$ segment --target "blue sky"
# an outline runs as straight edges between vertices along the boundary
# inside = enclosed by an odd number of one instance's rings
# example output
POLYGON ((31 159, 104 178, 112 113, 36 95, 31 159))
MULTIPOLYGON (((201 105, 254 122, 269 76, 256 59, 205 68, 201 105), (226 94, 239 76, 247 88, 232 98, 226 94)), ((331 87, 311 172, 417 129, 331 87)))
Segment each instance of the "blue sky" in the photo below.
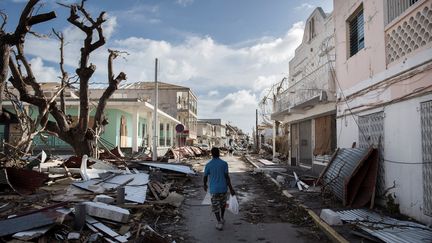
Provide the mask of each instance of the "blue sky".
MULTIPOLYGON (((309 0, 303 1, 283 0, 97 0, 88 0, 85 5, 94 16, 101 11, 106 11, 109 17, 104 27, 108 40, 106 46, 95 53, 91 60, 98 68, 91 82, 98 84, 106 82, 106 67, 107 49, 112 48, 125 51, 131 54, 115 62, 115 71, 125 71, 129 82, 153 80, 153 64, 156 57, 160 60, 160 80, 190 87, 198 97, 198 117, 203 118, 221 118, 238 126, 247 132, 251 132, 257 103, 271 85, 288 75, 288 61, 292 58, 295 49, 301 42, 305 20, 316 6, 320 6, 327 12, 332 12, 332 0, 309 0)), ((51 37, 44 39, 30 37, 27 41, 27 53, 32 60, 32 64, 39 81, 54 81, 58 75, 58 60, 57 41, 51 37)), ((58 16, 55 20, 39 25, 34 31, 49 35, 52 27, 65 33, 68 42, 66 60, 67 67, 72 73, 78 62, 78 54, 82 34, 67 22, 68 11, 51 0, 44 0, 39 12, 55 10, 58 16)), ((14 27, 26 0, 0 0, 0 9, 8 14, 9 18, 6 28, 10 32, 14 27)), ((72 0, 58 0, 67 3, 76 2, 72 0)))

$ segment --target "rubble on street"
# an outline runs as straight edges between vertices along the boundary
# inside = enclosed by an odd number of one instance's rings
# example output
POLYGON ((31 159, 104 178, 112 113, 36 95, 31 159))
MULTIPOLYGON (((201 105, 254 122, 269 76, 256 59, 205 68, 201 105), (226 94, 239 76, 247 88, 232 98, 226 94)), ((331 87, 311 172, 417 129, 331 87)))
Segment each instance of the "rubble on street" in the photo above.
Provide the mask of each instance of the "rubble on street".
MULTIPOLYGON (((5 167, 0 170, 0 239, 4 242, 28 241, 47 242, 57 242, 61 241, 78 242, 174 242, 183 237, 170 232, 169 226, 181 219, 179 208, 184 201, 184 185, 196 174, 189 165, 184 163, 185 159, 202 158, 207 155, 198 148, 183 147, 171 150, 166 157, 180 152, 179 157, 171 156, 170 162, 150 162, 142 156, 126 157, 118 148, 100 157, 105 159, 90 158, 85 155, 81 158, 74 156, 48 156, 43 152, 36 166, 28 167, 5 167)), ((25 158, 23 164, 35 160, 37 156, 25 158)))
MULTIPOLYGON (((378 154, 376 149, 370 148, 351 148, 337 149, 327 165, 318 175, 307 168, 296 166, 292 166, 280 159, 270 159, 268 153, 245 155, 244 159, 253 165, 255 173, 264 175, 278 187, 282 194, 292 200, 293 204, 298 205, 299 211, 284 209, 284 211, 299 212, 304 212, 305 218, 311 220, 307 214, 311 215, 315 222, 333 241, 340 242, 430 242, 432 238, 432 227, 421 224, 399 213, 398 207, 393 200, 388 200, 384 206, 375 203, 375 189, 377 181, 378 165, 378 154)), ((259 219, 262 215, 253 208, 250 208, 252 220, 259 219)), ((293 215, 292 219, 302 219, 301 214, 293 215)), ((303 222, 292 222, 301 225, 303 222)))

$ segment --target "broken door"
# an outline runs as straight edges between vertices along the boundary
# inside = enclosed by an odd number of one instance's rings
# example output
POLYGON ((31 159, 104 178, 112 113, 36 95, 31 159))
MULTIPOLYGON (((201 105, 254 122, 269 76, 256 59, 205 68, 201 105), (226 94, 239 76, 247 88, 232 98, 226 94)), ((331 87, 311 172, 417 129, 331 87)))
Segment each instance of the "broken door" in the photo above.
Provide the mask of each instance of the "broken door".
POLYGON ((312 155, 311 134, 311 120, 306 120, 308 121, 300 122, 299 125, 299 134, 300 160, 300 164, 308 166, 312 166, 312 155))

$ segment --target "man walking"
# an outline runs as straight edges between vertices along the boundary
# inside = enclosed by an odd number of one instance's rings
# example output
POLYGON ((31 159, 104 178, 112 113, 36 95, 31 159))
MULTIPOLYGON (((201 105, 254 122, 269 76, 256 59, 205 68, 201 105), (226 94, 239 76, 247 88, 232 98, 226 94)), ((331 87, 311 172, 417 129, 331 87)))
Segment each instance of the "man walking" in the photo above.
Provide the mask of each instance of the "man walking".
POLYGON ((235 195, 235 192, 231 184, 231 181, 228 173, 228 166, 227 162, 219 158, 220 154, 219 148, 214 147, 210 150, 213 158, 205 166, 203 183, 204 181, 204 189, 207 193, 207 185, 208 177, 210 177, 209 185, 211 197, 212 211, 215 215, 218 222, 216 226, 218 230, 223 230, 225 208, 227 199, 227 189, 229 188, 231 195, 235 195))

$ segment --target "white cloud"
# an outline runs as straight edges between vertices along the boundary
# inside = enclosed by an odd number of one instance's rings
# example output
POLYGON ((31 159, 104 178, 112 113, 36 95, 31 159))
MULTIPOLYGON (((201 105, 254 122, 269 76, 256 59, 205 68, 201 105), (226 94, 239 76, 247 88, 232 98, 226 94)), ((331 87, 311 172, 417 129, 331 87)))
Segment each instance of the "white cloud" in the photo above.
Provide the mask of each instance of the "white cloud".
POLYGON ((207 96, 209 97, 218 96, 219 94, 220 93, 216 90, 212 90, 208 92, 207 96))
POLYGON ((32 68, 32 70, 38 82, 59 82, 58 74, 54 67, 50 67, 44 66, 43 60, 39 57, 37 57, 30 60, 30 64, 32 68))
POLYGON ((184 7, 190 5, 195 1, 193 0, 176 0, 176 4, 180 5, 184 7))
POLYGON ((253 86, 253 90, 256 92, 261 91, 268 88, 278 81, 279 81, 280 75, 271 75, 269 76, 258 76, 254 81, 253 86))
POLYGON ((302 3, 302 4, 296 7, 295 9, 298 10, 306 9, 307 10, 315 8, 317 6, 307 3, 302 3))
POLYGON ((102 25, 105 37, 108 39, 110 39, 110 38, 114 32, 116 27, 117 27, 117 18, 114 16, 107 16, 107 21, 102 25))
POLYGON ((198 106, 199 117, 206 118, 221 118, 227 122, 233 122, 234 125, 239 126, 242 130, 246 132, 250 132, 254 122, 251 118, 255 116, 255 110, 258 102, 257 97, 252 91, 248 90, 240 90, 235 92, 227 94, 224 98, 220 99, 216 99, 212 97, 205 99, 199 99, 198 106))
POLYGON ((159 17, 159 6, 157 5, 143 4, 139 4, 137 5, 131 5, 130 9, 119 11, 113 11, 112 14, 116 16, 124 22, 134 22, 142 24, 148 23, 151 24, 156 24, 161 22, 161 19, 159 17))
POLYGON ((251 106, 255 106, 257 103, 256 95, 251 92, 248 90, 241 90, 234 93, 230 93, 223 98, 216 106, 213 110, 217 112, 224 111, 232 113, 238 114, 238 112, 243 113, 245 109, 246 109, 251 106))
MULTIPOLYGON (((295 48, 301 43, 304 26, 303 21, 293 25, 284 36, 277 38, 268 37, 256 40, 248 45, 244 43, 240 46, 222 44, 215 41, 209 36, 200 37, 191 35, 182 42, 174 44, 169 42, 135 37, 108 40, 108 44, 94 52, 90 60, 97 68, 92 82, 106 82, 106 63, 108 55, 107 48, 129 52, 126 59, 116 59, 114 69, 116 73, 122 71, 126 73, 130 82, 153 80, 154 76, 154 59, 158 57, 160 64, 159 80, 166 82, 189 86, 199 97, 199 104, 204 104, 206 108, 198 110, 198 116, 204 118, 210 116, 216 118, 215 111, 220 118, 246 116, 246 112, 252 112, 248 117, 253 116, 259 95, 274 83, 280 80, 288 70, 288 62, 294 55, 295 48)), ((54 63, 58 63, 58 41, 53 39, 41 39, 30 37, 26 42, 27 49, 26 53, 54 63)), ((81 45, 84 35, 76 27, 67 27, 64 31, 67 43, 66 48, 65 62, 70 72, 74 72, 79 62, 81 45)), ((110 35, 115 31, 118 19, 115 18, 105 26, 105 34, 110 35)), ((238 124, 242 129, 249 128, 249 120, 238 117, 244 120, 244 125, 238 124)))

